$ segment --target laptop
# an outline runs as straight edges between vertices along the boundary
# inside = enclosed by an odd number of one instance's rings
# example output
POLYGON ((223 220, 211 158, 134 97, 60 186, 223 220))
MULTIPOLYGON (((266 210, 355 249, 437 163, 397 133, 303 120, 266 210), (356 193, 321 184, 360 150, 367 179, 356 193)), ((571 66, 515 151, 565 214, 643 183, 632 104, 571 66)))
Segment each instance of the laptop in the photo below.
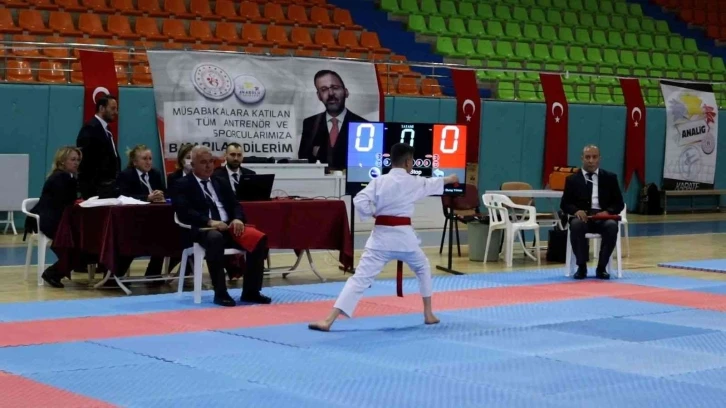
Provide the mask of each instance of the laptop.
POLYGON ((244 175, 240 177, 239 183, 236 189, 237 197, 240 201, 270 201, 275 175, 273 174, 256 174, 254 175, 244 175))

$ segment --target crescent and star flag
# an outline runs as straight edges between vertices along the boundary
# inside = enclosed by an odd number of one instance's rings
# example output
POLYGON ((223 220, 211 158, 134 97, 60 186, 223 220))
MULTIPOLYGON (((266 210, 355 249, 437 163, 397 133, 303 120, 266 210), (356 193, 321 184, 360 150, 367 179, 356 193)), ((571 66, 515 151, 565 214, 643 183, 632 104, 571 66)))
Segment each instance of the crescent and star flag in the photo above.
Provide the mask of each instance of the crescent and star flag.
MULTIPOLYGON (((118 86, 114 60, 112 52, 102 52, 96 51, 80 50, 80 56, 84 85, 84 122, 90 120, 96 114, 96 108, 95 106, 97 98, 110 94, 114 96, 118 99, 118 86)), ((108 124, 108 130, 112 133, 115 145, 118 145, 118 120, 108 124)))
POLYGON ((625 101, 627 114, 626 119, 625 167, 624 178, 625 190, 627 190, 633 173, 637 171, 637 175, 641 185, 645 185, 645 140, 646 118, 646 110, 640 85, 638 79, 630 78, 621 78, 620 83, 622 88, 625 101))
POLYGON ((545 138, 545 142, 543 170, 543 185, 547 185, 550 174, 556 166, 567 166, 568 146, 568 106, 560 74, 552 74, 540 73, 540 77, 546 103, 545 138))
POLYGON ((467 142, 466 163, 477 163, 479 160, 479 149, 481 118, 481 99, 479 93, 479 89, 474 70, 466 70, 452 69, 451 71, 457 102, 457 124, 467 125, 467 142))

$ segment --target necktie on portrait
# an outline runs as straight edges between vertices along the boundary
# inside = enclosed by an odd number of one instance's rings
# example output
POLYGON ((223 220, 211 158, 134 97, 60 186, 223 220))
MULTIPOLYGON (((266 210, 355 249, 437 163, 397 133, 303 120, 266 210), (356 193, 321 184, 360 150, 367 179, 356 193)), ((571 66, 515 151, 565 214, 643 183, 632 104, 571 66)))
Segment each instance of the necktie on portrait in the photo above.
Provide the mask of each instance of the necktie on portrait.
POLYGON ((334 118, 331 119, 332 123, 332 126, 330 132, 330 143, 331 147, 334 147, 336 143, 339 133, 338 123, 338 119, 334 117, 334 118))
POLYGON ((204 194, 212 216, 212 220, 221 221, 221 215, 217 206, 215 202, 212 197, 213 197, 208 185, 210 180, 202 180, 201 182, 203 185, 205 191, 204 194))

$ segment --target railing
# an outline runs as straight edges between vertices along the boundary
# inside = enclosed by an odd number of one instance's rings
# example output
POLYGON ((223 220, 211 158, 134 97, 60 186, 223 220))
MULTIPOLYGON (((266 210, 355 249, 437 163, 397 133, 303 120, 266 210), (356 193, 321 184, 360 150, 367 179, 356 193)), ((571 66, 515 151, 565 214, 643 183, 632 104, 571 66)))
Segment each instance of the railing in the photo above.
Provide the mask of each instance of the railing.
MULTIPOLYGON (((115 46, 102 44, 0 41, 0 52, 4 82, 17 82, 82 84, 82 76, 76 50, 102 50, 112 52, 119 61, 116 65, 120 85, 151 86, 150 76, 146 56, 147 48, 142 49, 132 46, 115 46), (31 63, 26 69, 30 70, 29 81, 8 80, 9 61, 26 61, 31 63), (34 62, 54 62, 50 68, 42 67, 34 62), (35 80, 34 72, 38 73, 39 80, 35 80), (61 51, 54 55, 52 50, 61 51), (41 77, 50 79, 40 81, 41 77), (49 72, 53 75, 42 75, 49 72), (139 71, 136 67, 143 67, 139 71)), ((454 95, 448 71, 455 68, 480 72, 501 72, 510 78, 504 82, 513 84, 513 88, 508 89, 514 97, 509 99, 529 101, 542 101, 543 97, 537 81, 519 79, 522 74, 538 74, 542 72, 563 74, 566 81, 572 75, 589 78, 617 80, 623 76, 576 71, 539 71, 528 69, 474 67, 460 64, 401 61, 393 61, 389 59, 361 59, 341 57, 336 58, 303 55, 307 58, 313 58, 373 62, 377 65, 378 74, 386 78, 391 78, 395 81, 399 78, 415 78, 420 89, 422 78, 435 79, 438 83, 431 84, 427 91, 416 93, 410 92, 399 93, 395 83, 386 81, 385 93, 391 95, 437 96, 446 95, 454 95), (535 84, 534 93, 521 91, 521 83, 535 84)), ((272 52, 254 53, 239 51, 212 49, 200 44, 189 44, 189 46, 176 46, 148 48, 148 50, 187 50, 205 52, 215 52, 244 55, 263 55, 284 57, 301 56, 294 51, 276 49, 272 52)), ((617 85, 599 85, 591 81, 577 84, 588 89, 588 96, 591 101, 598 101, 602 95, 596 92, 596 87, 610 87, 620 89, 617 85)), ((497 86, 499 81, 479 81, 480 88, 490 90, 495 98, 502 99, 497 86)), ((671 78, 629 76, 643 80, 657 81, 664 80, 675 80, 671 78)), ((716 84, 720 86, 726 82, 708 82, 695 80, 675 79, 683 82, 716 84)))

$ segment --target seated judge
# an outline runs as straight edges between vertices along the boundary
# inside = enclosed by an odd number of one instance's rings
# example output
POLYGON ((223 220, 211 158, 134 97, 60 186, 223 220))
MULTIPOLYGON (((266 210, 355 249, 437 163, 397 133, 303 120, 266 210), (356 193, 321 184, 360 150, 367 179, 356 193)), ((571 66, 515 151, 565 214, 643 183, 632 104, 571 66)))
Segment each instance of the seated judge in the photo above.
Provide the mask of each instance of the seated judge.
POLYGON ((320 163, 327 163, 330 170, 345 170, 347 166, 348 132, 348 124, 352 122, 368 122, 368 121, 347 109, 346 104, 349 93, 341 77, 337 72, 329 70, 321 70, 314 75, 314 83, 318 98, 326 110, 303 120, 302 132, 298 155, 299 159, 307 159, 311 163, 316 163, 319 159, 320 163))
MULTIPOLYGON (((39 230, 50 239, 54 239, 64 211, 67 207, 72 206, 78 197, 78 190, 77 171, 82 158, 80 149, 72 146, 67 146, 59 148, 54 157, 52 170, 44 184, 41 195, 37 204, 29 211, 40 216, 39 230)), ((59 270, 60 263, 56 262, 45 270, 42 275, 42 279, 51 286, 55 288, 63 288, 62 277, 70 278, 70 270, 59 270)))
MULTIPOLYGON (((165 203, 165 193, 161 173, 152 167, 152 153, 146 145, 137 145, 128 152, 128 164, 126 169, 119 173, 117 184, 121 195, 152 203, 165 203)), ((144 276, 160 276, 162 273, 163 257, 151 257, 144 276)), ((124 276, 134 258, 121 256, 117 261, 117 266, 114 272, 116 276, 124 276)), ((170 260, 170 270, 178 263, 179 259, 175 257, 170 260)))
POLYGON ((185 144, 178 150, 177 157, 176 167, 175 171, 167 175, 167 191, 170 196, 173 196, 173 189, 177 181, 187 175, 191 172, 191 151, 194 145, 190 144, 185 144))
POLYGON ((238 198, 237 188, 241 176, 257 174, 254 171, 240 166, 243 159, 243 150, 241 145, 237 143, 231 143, 227 145, 225 153, 226 164, 218 168, 213 172, 213 176, 218 177, 220 181, 228 184, 238 198))
POLYGON ((181 229, 185 246, 190 246, 192 241, 198 243, 206 250, 206 261, 214 289, 214 303, 223 306, 235 306, 235 301, 227 291, 224 269, 224 249, 229 247, 246 250, 246 267, 241 298, 242 302, 269 304, 272 300, 261 293, 263 278, 263 263, 268 253, 267 238, 254 228, 245 226, 246 219, 242 207, 229 186, 212 175, 214 168, 214 158, 209 147, 199 145, 192 148, 192 172, 180 180, 176 185, 176 194, 173 203, 174 210, 181 222, 191 226, 191 230, 181 229), (237 239, 243 241, 244 248, 238 243, 237 239))
POLYGON ((570 218, 569 224, 572 248, 575 255, 578 268, 574 275, 574 279, 584 279, 587 275, 588 244, 585 237, 586 233, 597 233, 601 235, 602 239, 596 272, 596 277, 600 279, 610 279, 606 268, 617 241, 618 227, 617 220, 590 220, 588 216, 599 215, 618 215, 624 208, 624 203, 616 174, 600 169, 600 152, 598 146, 588 145, 583 150, 581 171, 569 176, 566 181, 560 207, 570 218))

